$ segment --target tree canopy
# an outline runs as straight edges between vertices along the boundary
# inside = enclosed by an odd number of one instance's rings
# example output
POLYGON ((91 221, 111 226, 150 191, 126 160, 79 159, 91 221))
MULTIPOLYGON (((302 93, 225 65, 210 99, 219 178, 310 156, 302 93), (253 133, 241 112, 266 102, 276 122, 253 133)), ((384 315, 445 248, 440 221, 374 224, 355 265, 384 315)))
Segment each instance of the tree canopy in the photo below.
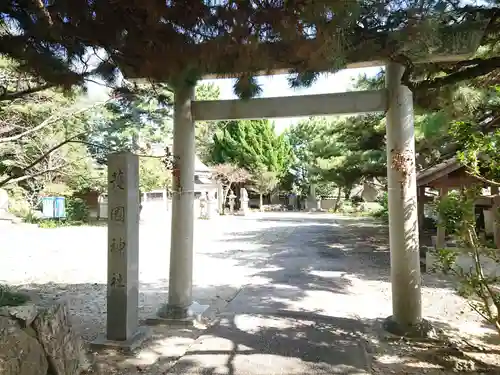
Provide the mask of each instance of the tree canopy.
POLYGON ((348 196, 354 185, 359 183, 366 179, 385 177, 386 173, 385 128, 385 123, 382 115, 366 115, 364 116, 348 117, 340 119, 316 118, 303 121, 289 129, 287 136, 291 143, 296 158, 293 168, 297 177, 297 185, 301 186, 300 190, 304 194, 312 183, 329 182, 340 188, 344 189, 348 196))
MULTIPOLYGON (((74 90, 65 95, 54 88, 38 91, 11 101, 3 102, 0 106, 0 186, 19 193, 33 204, 37 203, 39 197, 52 194, 65 195, 91 190, 104 191, 106 186, 106 161, 107 153, 115 151, 128 150, 149 155, 148 145, 171 137, 171 106, 166 102, 159 103, 157 94, 152 94, 148 86, 141 91, 137 90, 130 96, 123 94, 101 102, 94 102, 81 90, 74 90)), ((140 161, 141 171, 141 188, 146 190, 166 188, 170 180, 170 175, 158 157, 142 157, 140 161)), ((0 58, 0 82, 13 85, 17 82, 18 87, 26 86, 30 76, 15 74, 17 67, 10 59, 0 58)))
MULTIPOLYGON (((317 184, 318 188, 332 184, 347 191, 355 184, 375 178, 383 183, 386 172, 385 121, 383 115, 364 115, 351 117, 323 119, 319 118, 302 121, 288 129, 287 136, 294 150, 295 160, 292 168, 295 176, 295 184, 299 186, 302 193, 306 194, 311 183, 317 184)), ((474 144, 474 150, 487 144, 492 151, 486 160, 498 162, 493 156, 496 133, 500 123, 500 97, 497 84, 485 82, 483 78, 476 78, 463 82, 459 82, 437 90, 427 90, 427 97, 416 95, 414 121, 415 125, 416 159, 417 170, 421 170, 457 155, 462 155, 459 159, 470 164, 475 154, 468 151, 474 144)), ((361 76, 354 85, 355 89, 376 89, 382 87, 384 79, 384 71, 373 77, 361 76)), ((486 161, 482 159, 477 162, 484 165, 486 161)), ((477 175, 479 170, 472 168, 477 175)), ((333 188, 327 187, 331 194, 333 188)))
POLYGON ((292 155, 291 150, 286 137, 275 133, 274 125, 267 120, 246 120, 242 121, 234 121, 222 122, 220 128, 215 132, 212 150, 212 162, 217 164, 222 163, 233 163, 252 172, 256 172, 260 170, 265 170, 276 173, 277 176, 281 177, 288 171, 292 155))
POLYGON ((494 50, 500 28, 498 0, 486 0, 475 5, 457 0, 379 0, 335 1, 277 1, 273 0, 211 1, 127 2, 54 0, 50 1, 30 0, 22 2, 9 0, 0 5, 0 53, 19 61, 19 72, 33 72, 38 81, 26 88, 4 88, 0 99, 12 99, 25 93, 54 85, 69 87, 97 74, 109 81, 115 80, 117 67, 121 69, 126 77, 139 77, 175 85, 182 81, 194 81, 209 73, 217 75, 232 74, 238 77, 234 91, 243 97, 253 96, 260 91, 254 76, 259 72, 280 69, 288 70, 293 74, 290 81, 291 86, 311 85, 322 70, 332 72, 362 61, 400 61, 408 67, 404 80, 415 89, 439 88, 444 85, 480 76, 498 82, 497 69, 500 65, 498 46, 494 50), (431 53, 456 53, 467 45, 473 46, 477 40, 482 47, 489 47, 486 54, 480 49, 474 59, 456 62, 428 63, 414 67, 413 63, 431 53), (95 51, 97 58, 89 58, 95 51))
MULTIPOLYGON (((402 81, 415 92, 417 167, 421 169, 442 159, 464 151, 464 129, 489 136, 499 123, 498 93, 500 60, 498 38, 500 31, 500 3, 496 0, 486 0, 476 4, 453 0, 275 1, 180 1, 136 3, 110 2, 102 0, 78 2, 63 0, 21 2, 10 0, 0 4, 0 63, 9 65, 9 69, 0 68, 0 120, 9 126, 2 128, 2 176, 29 179, 34 170, 26 160, 15 159, 38 142, 38 126, 55 121, 50 134, 59 153, 90 153, 93 162, 104 162, 103 151, 128 149, 148 153, 148 144, 171 135, 172 96, 176 85, 196 81, 207 75, 237 77, 234 90, 242 98, 256 96, 260 89, 254 76, 267 72, 289 72, 291 87, 309 86, 324 72, 335 72, 363 61, 398 61, 407 67, 402 81), (79 101, 84 83, 97 77, 114 86, 114 96, 97 109, 80 111, 79 101), (430 56, 464 52, 479 45, 474 56, 461 55, 461 61, 422 61, 430 56), (146 78, 140 83, 120 82, 120 72, 127 78, 146 78), (40 100, 44 95, 51 100, 43 105, 40 100), (62 109, 71 109, 67 118, 62 109)), ((385 176, 385 124, 381 115, 334 119, 318 119, 300 123, 282 136, 277 137, 267 121, 236 121, 199 124, 196 135, 202 159, 213 164, 230 162, 253 171, 266 169, 278 175, 281 187, 305 192, 312 182, 346 188, 365 179, 385 176)), ((381 88, 384 73, 376 77, 365 77, 357 82, 355 89, 381 88)), ((197 99, 216 99, 220 93, 213 86, 197 90, 197 99)), ((47 158, 36 158, 32 152, 30 158, 42 168, 47 158)), ((157 161, 147 161, 142 167, 152 166, 157 161)), ((51 151, 50 143, 42 142, 51 151)), ((152 176, 151 181, 164 179, 152 176)))

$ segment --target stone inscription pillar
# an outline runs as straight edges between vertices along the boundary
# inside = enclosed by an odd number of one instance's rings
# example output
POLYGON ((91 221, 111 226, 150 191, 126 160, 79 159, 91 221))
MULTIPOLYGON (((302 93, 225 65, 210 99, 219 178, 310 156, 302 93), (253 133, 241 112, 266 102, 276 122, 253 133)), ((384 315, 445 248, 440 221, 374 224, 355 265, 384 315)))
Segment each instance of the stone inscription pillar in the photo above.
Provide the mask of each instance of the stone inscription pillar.
POLYGON ((97 346, 115 346, 123 348, 134 349, 147 337, 147 329, 138 327, 139 269, 139 169, 138 157, 131 153, 117 153, 108 156, 108 251, 107 322, 106 337, 100 337, 93 344, 97 346))

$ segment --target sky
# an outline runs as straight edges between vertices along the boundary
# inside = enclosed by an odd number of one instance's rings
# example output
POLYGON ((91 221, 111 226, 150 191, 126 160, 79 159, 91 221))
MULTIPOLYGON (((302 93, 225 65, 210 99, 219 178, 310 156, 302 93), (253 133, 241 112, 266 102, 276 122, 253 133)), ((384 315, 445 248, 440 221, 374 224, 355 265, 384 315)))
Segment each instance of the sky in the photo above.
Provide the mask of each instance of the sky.
MULTIPOLYGON (((351 88, 357 77, 365 74, 369 76, 375 75, 380 71, 382 67, 372 67, 370 68, 346 69, 334 74, 323 74, 310 88, 296 89, 290 88, 287 79, 287 75, 262 76, 258 78, 262 88, 262 92, 260 97, 272 97, 323 94, 341 92, 347 91, 351 88)), ((236 99, 233 90, 234 79, 212 79, 199 82, 202 83, 212 83, 220 88, 220 99, 224 100, 231 99, 236 99)), ((106 88, 100 85, 91 82, 88 86, 88 96, 93 101, 105 101, 108 97, 106 88)), ((301 118, 279 118, 274 120, 276 133, 282 133, 290 124, 298 122, 301 118)))
MULTIPOLYGON (((382 67, 372 67, 370 68, 346 69, 334 74, 325 74, 321 75, 314 85, 308 88, 300 89, 291 89, 287 81, 287 75, 264 76, 258 78, 263 90, 260 97, 272 97, 287 96, 308 95, 334 93, 347 91, 351 88, 357 77, 364 74, 372 76, 378 73, 382 67)), ((212 83, 220 88, 220 99, 226 100, 229 99, 237 99, 233 92, 234 79, 215 79, 213 80, 205 80, 200 83, 212 83)), ((276 132, 280 133, 292 124, 298 122, 301 118, 282 118, 280 119, 274 119, 276 132)))

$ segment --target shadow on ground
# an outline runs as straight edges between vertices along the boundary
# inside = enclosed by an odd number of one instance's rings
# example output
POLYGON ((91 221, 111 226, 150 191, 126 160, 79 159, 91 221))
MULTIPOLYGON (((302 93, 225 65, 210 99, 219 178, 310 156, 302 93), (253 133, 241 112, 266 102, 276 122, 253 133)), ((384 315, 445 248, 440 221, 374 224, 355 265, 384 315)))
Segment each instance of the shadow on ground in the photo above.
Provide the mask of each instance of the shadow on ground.
MULTIPOLYGON (((387 228, 369 219, 357 220, 314 215, 308 217, 251 219, 269 224, 269 229, 229 233, 222 240, 227 246, 224 251, 206 251, 203 256, 235 259, 238 265, 253 269, 260 281, 247 286, 235 296, 233 285, 219 285, 206 288, 195 288, 194 295, 198 302, 216 305, 209 325, 187 328, 155 327, 152 338, 136 353, 126 356, 119 352, 107 351, 95 354, 99 374, 217 374, 362 374, 367 365, 367 359, 378 354, 374 349, 385 345, 385 352, 408 345, 408 357, 402 362, 387 361, 378 365, 387 373, 414 373, 416 362, 424 362, 435 368, 461 368, 461 373, 479 369, 486 373, 500 373, 500 368, 494 365, 487 366, 482 359, 475 359, 472 352, 480 350, 471 346, 469 353, 450 344, 449 340, 422 343, 406 342, 382 335, 379 320, 350 318, 332 313, 327 315, 303 302, 311 291, 334 296, 338 301, 349 293, 352 282, 347 275, 370 281, 389 281, 390 268, 387 228), (249 241, 256 245, 249 250, 241 250, 249 241)), ((106 286, 99 284, 59 285, 58 284, 26 286, 42 296, 67 298, 75 318, 75 325, 88 340, 93 338, 83 330, 105 331, 106 286)), ((140 302, 141 319, 152 315, 166 299, 167 280, 154 284, 142 284, 140 302)), ((436 277, 425 276, 425 284, 439 287, 450 287, 447 282, 436 277)), ((440 324, 453 337, 459 334, 453 328, 440 324)))
POLYGON ((433 339, 418 340, 404 339, 390 335, 382 329, 382 320, 374 320, 371 326, 371 333, 366 336, 371 345, 367 346, 371 349, 372 367, 377 369, 377 374, 410 374, 414 375, 423 373, 431 375, 472 374, 500 374, 500 346, 486 344, 489 334, 471 337, 466 335, 459 329, 441 321, 432 321, 432 325, 438 331, 433 339))
MULTIPOLYGON (((53 283, 33 284, 20 285, 15 288, 27 293, 33 302, 52 301, 63 301, 67 303, 73 319, 72 323, 75 328, 82 336, 85 341, 89 342, 94 340, 98 334, 104 333, 106 328, 107 294, 107 285, 95 283, 67 284, 53 283)), ((161 280, 155 283, 140 283, 139 298, 139 319, 143 320, 154 316, 160 307, 168 300, 168 280, 161 280)), ((198 303, 204 305, 220 305, 220 301, 231 301, 240 289, 229 285, 216 285, 218 286, 193 287, 193 299, 198 303)))
MULTIPOLYGON (((232 250, 210 254, 207 256, 235 259, 241 265, 260 269, 257 275, 269 279, 269 284, 286 284, 297 288, 297 290, 312 290, 339 293, 345 293, 350 284, 348 280, 341 280, 341 275, 348 274, 364 280, 390 282, 390 267, 389 236, 387 226, 369 218, 345 218, 316 214, 316 215, 281 218, 277 217, 254 219, 255 221, 269 223, 269 228, 240 232, 228 233, 223 241, 229 242, 232 250), (239 249, 239 243, 254 243, 259 250, 250 251, 239 249)), ((424 286, 440 288, 452 288, 453 284, 447 279, 438 275, 422 273, 424 286)))
POLYGON ((286 311, 282 310, 263 314, 228 314, 222 315, 220 322, 207 330, 167 374, 322 374, 361 374, 368 370, 367 358, 361 342, 365 329, 365 323, 354 319, 327 316, 311 313, 286 311))
MULTIPOLYGON (((253 286, 238 294, 228 294, 235 289, 230 286, 219 286, 215 288, 196 288, 195 293, 201 303, 210 303, 212 311, 204 325, 196 325, 192 327, 151 327, 152 337, 132 355, 113 350, 107 350, 91 353, 95 363, 94 372, 103 375, 119 373, 126 374, 299 374, 359 374, 366 366, 366 358, 360 340, 365 330, 365 324, 359 320, 326 316, 304 311, 286 311, 288 303, 271 297, 257 301, 252 313, 238 313, 239 308, 254 303, 246 298, 249 294, 264 295, 270 291, 265 287, 253 286), (244 305, 226 306, 235 301, 239 297, 245 299, 244 305), (224 303, 216 305, 217 299, 224 299, 224 303)), ((106 316, 105 299, 101 301, 102 293, 106 286, 99 284, 80 284, 74 285, 52 284, 32 285, 22 287, 36 301, 60 298, 68 302, 76 331, 91 340, 96 332, 105 333, 106 316), (84 300, 81 292, 94 295, 93 306, 81 306, 82 301, 88 303, 89 299, 84 300)), ((145 310, 142 304, 154 293, 158 294, 158 306, 166 300, 164 290, 156 285, 141 285, 141 318, 148 317, 150 308, 145 310)))

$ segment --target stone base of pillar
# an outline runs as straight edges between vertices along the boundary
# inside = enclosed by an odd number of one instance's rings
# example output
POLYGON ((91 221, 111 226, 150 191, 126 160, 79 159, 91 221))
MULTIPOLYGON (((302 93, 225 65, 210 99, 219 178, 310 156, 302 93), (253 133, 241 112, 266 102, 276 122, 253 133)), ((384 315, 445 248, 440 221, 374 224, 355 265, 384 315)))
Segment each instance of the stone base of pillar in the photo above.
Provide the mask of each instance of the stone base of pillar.
POLYGON ((214 210, 214 206, 215 206, 213 201, 212 200, 208 200, 207 202, 207 206, 206 219, 211 219, 212 215, 213 217, 214 210))
POLYGON ((389 316, 389 317, 385 319, 382 326, 384 330, 391 334, 399 337, 418 338, 435 338, 438 336, 438 332, 432 325, 429 321, 423 319, 417 324, 409 326, 402 326, 394 320, 393 316, 389 316))
POLYGON ((115 349, 128 352, 132 352, 141 346, 150 336, 150 331, 149 327, 145 327, 141 326, 137 330, 129 339, 125 340, 109 340, 105 334, 98 336, 95 340, 90 343, 91 348, 94 350, 111 349, 115 349))
POLYGON ((176 306, 169 306, 167 303, 160 308, 155 317, 146 319, 145 323, 149 325, 159 325, 192 326, 195 322, 203 320, 204 314, 208 309, 210 305, 202 305, 194 301, 188 309, 182 309, 176 306))
POLYGON ((312 197, 308 197, 306 201, 306 210, 309 212, 317 212, 321 210, 318 210, 317 200, 316 199, 312 197))
POLYGON ((245 216, 249 211, 249 202, 247 201, 241 201, 241 205, 239 210, 238 213, 239 216, 245 216))

